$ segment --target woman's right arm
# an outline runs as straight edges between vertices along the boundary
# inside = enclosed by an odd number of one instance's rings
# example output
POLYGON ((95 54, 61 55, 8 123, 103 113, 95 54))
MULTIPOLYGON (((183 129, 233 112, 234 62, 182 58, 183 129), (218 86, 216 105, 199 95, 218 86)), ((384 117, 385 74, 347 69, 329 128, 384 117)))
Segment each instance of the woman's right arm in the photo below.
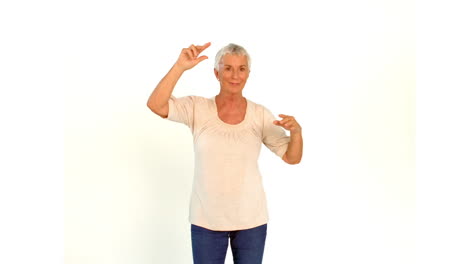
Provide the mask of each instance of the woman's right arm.
POLYGON ((207 56, 197 57, 201 52, 211 45, 209 42, 202 46, 197 46, 191 45, 190 47, 182 49, 181 53, 177 61, 169 71, 158 84, 150 96, 148 100, 147 105, 153 112, 164 118, 167 118, 169 110, 168 102, 172 94, 174 88, 177 82, 185 71, 192 68, 200 62, 208 58, 207 56))

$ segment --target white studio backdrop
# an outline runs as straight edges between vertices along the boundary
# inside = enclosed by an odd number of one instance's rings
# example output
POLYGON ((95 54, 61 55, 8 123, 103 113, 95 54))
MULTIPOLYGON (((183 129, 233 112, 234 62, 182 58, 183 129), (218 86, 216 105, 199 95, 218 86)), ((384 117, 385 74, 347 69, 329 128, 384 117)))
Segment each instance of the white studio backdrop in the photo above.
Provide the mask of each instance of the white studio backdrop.
MULTIPOLYGON (((264 147, 259 160, 270 213, 264 263, 371 263, 406 264, 415 263, 415 33, 413 1, 390 0, 360 1, 333 0, 312 2, 300 1, 254 3, 246 1, 134 1, 130 2, 100 1, 78 2, 67 5, 68 30, 64 36, 67 47, 65 58, 65 264, 108 264, 192 263, 188 209, 192 183, 193 155, 190 129, 180 124, 161 119, 147 108, 146 101, 156 85, 176 60, 181 49, 192 44, 213 43, 204 53, 210 58, 184 74, 174 90, 174 96, 197 95, 208 97, 217 95, 219 88, 213 73, 213 57, 221 47, 232 42, 244 46, 252 56, 251 74, 244 91, 246 97, 269 108, 276 115, 281 113, 295 116, 303 128, 304 156, 300 165, 289 166, 264 147)), ((225 263, 232 263, 230 248, 225 263)))

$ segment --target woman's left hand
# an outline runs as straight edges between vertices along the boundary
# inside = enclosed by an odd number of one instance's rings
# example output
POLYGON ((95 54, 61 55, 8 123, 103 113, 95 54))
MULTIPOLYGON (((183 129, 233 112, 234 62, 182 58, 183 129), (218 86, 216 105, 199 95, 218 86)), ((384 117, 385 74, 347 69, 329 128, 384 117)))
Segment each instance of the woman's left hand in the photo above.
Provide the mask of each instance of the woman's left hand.
POLYGON ((293 116, 290 116, 281 114, 278 116, 282 118, 282 120, 277 120, 273 121, 273 124, 280 126, 287 130, 289 130, 291 134, 301 133, 301 129, 302 129, 298 122, 297 122, 293 116))

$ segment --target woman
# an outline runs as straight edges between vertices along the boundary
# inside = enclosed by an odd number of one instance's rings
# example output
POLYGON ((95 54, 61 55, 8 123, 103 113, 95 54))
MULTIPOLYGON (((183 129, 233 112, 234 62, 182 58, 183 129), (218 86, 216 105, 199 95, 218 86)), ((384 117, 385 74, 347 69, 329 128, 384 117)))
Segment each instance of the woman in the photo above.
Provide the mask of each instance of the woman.
POLYGON ((195 171, 190 206, 189 220, 191 224, 192 252, 195 264, 224 263, 230 238, 234 263, 261 263, 265 244, 268 216, 266 199, 257 162, 262 143, 289 164, 298 164, 302 156, 302 136, 301 127, 293 116, 279 115, 283 120, 276 120, 268 109, 243 97, 242 92, 250 73, 250 56, 242 46, 230 44, 220 50, 216 55, 214 73, 220 84, 220 93, 211 99, 198 96, 189 96, 177 98, 171 95, 176 84, 183 73, 208 58, 199 54, 212 44, 207 43, 201 47, 193 45, 182 50, 177 61, 151 94, 147 105, 155 113, 164 118, 187 125, 192 130, 195 156, 195 171), (289 137, 282 128, 290 131, 289 137))

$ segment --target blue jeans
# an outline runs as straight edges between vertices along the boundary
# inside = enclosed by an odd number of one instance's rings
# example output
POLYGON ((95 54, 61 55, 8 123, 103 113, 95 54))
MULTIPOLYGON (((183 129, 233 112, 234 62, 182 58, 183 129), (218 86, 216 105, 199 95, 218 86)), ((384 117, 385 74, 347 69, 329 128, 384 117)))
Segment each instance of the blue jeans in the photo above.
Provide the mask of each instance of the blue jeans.
POLYGON ((233 258, 235 264, 261 264, 263 256, 265 243, 267 232, 267 224, 256 227, 250 229, 233 231, 214 231, 198 226, 192 224, 191 227, 192 252, 194 264, 224 264, 228 246, 228 242, 230 239, 233 258))

